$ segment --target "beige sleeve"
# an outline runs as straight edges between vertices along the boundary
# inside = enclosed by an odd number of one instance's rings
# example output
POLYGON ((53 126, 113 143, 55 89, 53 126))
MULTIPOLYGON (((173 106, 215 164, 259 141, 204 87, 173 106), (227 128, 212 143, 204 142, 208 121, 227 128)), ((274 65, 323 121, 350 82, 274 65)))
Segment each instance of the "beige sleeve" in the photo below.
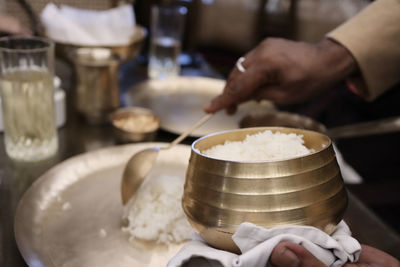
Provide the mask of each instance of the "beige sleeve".
POLYGON ((364 9, 358 14, 326 35, 328 37, 340 43, 348 49, 354 57, 357 62, 361 72, 361 77, 352 78, 351 80, 363 96, 368 100, 372 100, 391 87, 395 84, 400 81, 400 0, 376 0, 364 9))

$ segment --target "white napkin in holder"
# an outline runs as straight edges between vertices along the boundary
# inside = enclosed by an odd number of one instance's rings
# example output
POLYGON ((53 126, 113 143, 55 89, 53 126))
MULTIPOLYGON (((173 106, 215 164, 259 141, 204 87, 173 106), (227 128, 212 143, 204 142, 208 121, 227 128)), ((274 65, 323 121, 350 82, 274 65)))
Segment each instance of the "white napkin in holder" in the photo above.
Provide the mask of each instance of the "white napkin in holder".
POLYGON ((52 3, 48 3, 43 10, 41 14, 41 20, 44 26, 48 37, 60 42, 85 46, 116 46, 129 44, 134 33, 136 24, 135 17, 132 5, 122 5, 118 7, 103 11, 99 11, 80 9, 64 5, 58 6, 52 3))

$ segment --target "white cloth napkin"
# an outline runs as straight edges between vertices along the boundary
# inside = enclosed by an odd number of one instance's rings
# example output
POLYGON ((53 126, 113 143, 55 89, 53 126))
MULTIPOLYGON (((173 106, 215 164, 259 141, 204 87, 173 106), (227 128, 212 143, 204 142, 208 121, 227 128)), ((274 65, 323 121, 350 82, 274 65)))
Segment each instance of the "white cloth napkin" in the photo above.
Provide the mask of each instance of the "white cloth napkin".
POLYGON ((361 184, 363 181, 363 179, 357 171, 345 161, 340 151, 334 143, 333 145, 335 152, 337 161, 341 171, 342 177, 345 183, 348 184, 361 184))
POLYGON ((41 14, 41 20, 45 28, 47 36, 57 41, 74 44, 85 45, 103 45, 107 46, 118 45, 124 45, 129 43, 135 30, 135 17, 132 5, 122 5, 118 7, 103 11, 99 11, 80 9, 64 5, 59 8, 54 3, 48 3, 43 10, 41 14))
POLYGON ((353 262, 357 261, 361 251, 361 247, 358 241, 351 236, 351 233, 346 223, 341 221, 334 232, 330 235, 314 227, 306 226, 286 226, 276 227, 269 229, 263 228, 247 222, 241 224, 232 238, 241 251, 241 255, 215 249, 207 245, 205 241, 196 234, 191 239, 167 264, 168 267, 175 267, 182 266, 189 267, 193 266, 200 267, 206 266, 217 267, 265 267, 272 251, 277 244, 282 241, 294 242, 303 246, 326 265, 334 267, 341 266, 346 262, 353 262))

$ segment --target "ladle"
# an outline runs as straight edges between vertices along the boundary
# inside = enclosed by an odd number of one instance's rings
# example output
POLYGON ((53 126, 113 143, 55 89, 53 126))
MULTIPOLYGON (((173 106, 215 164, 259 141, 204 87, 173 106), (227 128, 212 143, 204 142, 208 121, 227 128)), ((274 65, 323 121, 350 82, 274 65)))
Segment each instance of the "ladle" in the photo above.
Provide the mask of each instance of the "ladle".
POLYGON ((152 168, 156 161, 159 151, 169 149, 180 142, 211 118, 213 114, 208 114, 203 117, 195 124, 191 128, 184 132, 168 145, 164 147, 160 147, 158 146, 145 149, 138 152, 133 155, 127 163, 124 170, 122 178, 121 189, 122 202, 125 205, 136 192, 139 188, 152 168))

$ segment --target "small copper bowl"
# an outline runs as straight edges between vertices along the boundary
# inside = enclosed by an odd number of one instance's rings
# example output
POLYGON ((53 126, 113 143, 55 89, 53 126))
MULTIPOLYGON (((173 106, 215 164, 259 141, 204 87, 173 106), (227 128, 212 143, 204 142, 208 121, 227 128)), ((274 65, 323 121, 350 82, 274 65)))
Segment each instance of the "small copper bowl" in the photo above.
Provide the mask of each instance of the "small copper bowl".
POLYGON ((261 127, 234 130, 211 134, 196 140, 193 144, 187 172, 182 202, 184 211, 193 228, 211 245, 217 248, 234 252, 239 252, 231 236, 242 222, 251 222, 257 225, 269 228, 281 225, 308 225, 316 227, 330 234, 341 220, 347 205, 347 196, 344 184, 336 158, 332 143, 329 137, 318 132, 294 128, 276 127, 261 127), (294 133, 303 136, 304 144, 307 148, 316 151, 306 155, 282 160, 249 162, 232 161, 206 156, 201 152, 219 144, 223 144, 227 141, 243 141, 247 135, 254 134, 265 130, 278 131, 282 133, 294 133))
POLYGON ((160 126, 160 119, 149 109, 138 107, 132 107, 128 108, 121 108, 111 114, 111 120, 113 127, 115 136, 119 141, 125 143, 130 142, 153 141, 160 126))

